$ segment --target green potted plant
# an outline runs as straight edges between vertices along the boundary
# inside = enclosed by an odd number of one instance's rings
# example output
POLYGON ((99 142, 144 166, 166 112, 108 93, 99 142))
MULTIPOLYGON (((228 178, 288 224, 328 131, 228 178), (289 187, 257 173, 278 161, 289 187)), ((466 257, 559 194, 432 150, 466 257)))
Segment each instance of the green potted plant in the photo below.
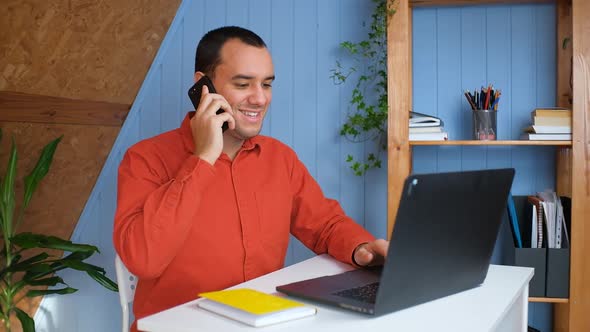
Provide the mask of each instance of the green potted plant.
MULTIPOLYGON (((18 157, 14 139, 12 139, 11 148, 8 158, 8 165, 3 177, 0 177, 0 230, 2 234, 3 246, 0 256, 2 263, 0 270, 0 321, 7 331, 11 332, 11 324, 10 317, 14 314, 20 322, 24 332, 35 331, 34 320, 18 306, 25 297, 33 297, 54 294, 68 294, 78 291, 66 284, 55 272, 65 269, 73 269, 85 272, 92 278, 107 289, 118 292, 117 284, 108 278, 104 269, 83 261, 99 251, 97 247, 91 245, 74 243, 57 237, 25 232, 17 233, 18 226, 37 186, 47 173, 51 164, 55 150, 62 137, 58 137, 44 147, 35 167, 24 179, 24 196, 17 212, 15 201, 15 181, 17 174, 16 166, 18 157), (60 258, 46 253, 46 249, 63 251, 69 253, 60 258), (65 286, 56 288, 59 284, 65 286)), ((0 141, 3 135, 0 129, 0 141)))
MULTIPOLYGON (((376 142, 380 151, 387 150, 387 115, 388 111, 387 96, 387 18, 395 13, 395 0, 373 0, 375 7, 372 15, 372 19, 366 39, 356 43, 348 41, 343 42, 339 45, 351 56, 354 63, 350 68, 344 68, 338 60, 335 67, 332 71, 331 77, 337 85, 346 82, 354 72, 360 73, 353 88, 350 102, 351 110, 339 134, 354 142, 363 142, 371 139, 376 142)), ((362 175, 371 168, 381 168, 381 160, 378 154, 369 153, 364 161, 356 160, 352 155, 348 155, 346 160, 356 175, 362 175)))

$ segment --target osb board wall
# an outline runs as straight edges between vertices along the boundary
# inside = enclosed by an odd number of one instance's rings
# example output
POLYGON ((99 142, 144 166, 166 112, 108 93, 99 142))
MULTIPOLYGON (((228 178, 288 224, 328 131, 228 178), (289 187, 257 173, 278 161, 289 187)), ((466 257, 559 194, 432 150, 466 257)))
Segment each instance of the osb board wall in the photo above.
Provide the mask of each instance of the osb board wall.
MULTIPOLYGON (((0 5, 0 90, 83 100, 128 104, 132 103, 178 8, 182 0, 76 0, 41 1, 37 0, 1 0, 0 5)), ((0 175, 5 171, 11 135, 15 136, 19 153, 17 192, 22 197, 22 179, 35 164, 41 148, 51 140, 63 134, 64 138, 58 147, 50 172, 40 185, 26 213, 19 230, 50 234, 66 238, 70 237, 120 128, 114 127, 59 124, 34 124, 23 122, 0 122, 4 134, 0 146, 0 175)), ((39 297, 22 304, 28 314, 34 315, 40 301, 39 297)), ((15 324, 13 331, 20 331, 20 324, 15 324)))
POLYGON ((1 0, 0 5, 0 85, 0 90, 70 98, 125 103, 132 103, 160 45, 182 0, 79 0, 75 1, 67 0, 44 1, 38 0, 1 0))
MULTIPOLYGON (((58 146, 49 172, 38 187, 25 213, 22 223, 17 231, 29 231, 69 239, 109 152, 120 129, 119 127, 72 125, 37 124, 14 122, 0 122, 3 134, 0 144, 0 176, 4 178, 12 136, 14 136, 19 158, 17 166, 17 204, 22 203, 23 187, 23 179, 35 165, 42 148, 53 139, 63 135, 63 139, 58 146)), ((30 315, 34 315, 41 298, 24 299, 23 307, 30 315)))

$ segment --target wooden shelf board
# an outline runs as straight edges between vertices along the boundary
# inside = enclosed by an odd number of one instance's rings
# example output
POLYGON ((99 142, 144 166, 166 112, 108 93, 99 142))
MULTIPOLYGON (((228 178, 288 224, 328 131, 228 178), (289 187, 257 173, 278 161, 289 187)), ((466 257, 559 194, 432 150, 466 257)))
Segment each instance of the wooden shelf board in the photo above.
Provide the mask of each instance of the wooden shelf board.
POLYGON ((537 3, 547 3, 554 2, 554 0, 410 0, 409 2, 411 7, 441 6, 454 6, 477 5, 505 4, 537 3))
POLYGON ((529 302, 533 302, 550 303, 568 303, 570 299, 566 298, 556 298, 536 297, 529 297, 529 302))
POLYGON ((567 140, 565 141, 560 141, 546 140, 542 141, 522 140, 498 140, 494 141, 472 140, 449 140, 445 141, 410 141, 410 146, 439 146, 443 145, 460 146, 511 146, 515 145, 526 146, 571 146, 572 142, 567 140))
POLYGON ((26 122, 52 124, 66 124, 87 125, 110 126, 121 127, 132 105, 99 101, 81 100, 16 92, 6 91, 0 91, 0 122, 26 122))

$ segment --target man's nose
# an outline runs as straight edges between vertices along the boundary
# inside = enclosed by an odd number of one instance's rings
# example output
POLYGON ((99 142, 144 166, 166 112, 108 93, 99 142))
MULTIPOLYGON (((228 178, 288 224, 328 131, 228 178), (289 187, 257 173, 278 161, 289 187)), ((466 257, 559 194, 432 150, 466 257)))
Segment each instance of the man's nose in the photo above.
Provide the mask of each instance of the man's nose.
POLYGON ((253 104, 254 105, 262 105, 266 104, 268 98, 263 88, 264 87, 259 86, 258 87, 254 87, 249 98, 249 103, 253 104))

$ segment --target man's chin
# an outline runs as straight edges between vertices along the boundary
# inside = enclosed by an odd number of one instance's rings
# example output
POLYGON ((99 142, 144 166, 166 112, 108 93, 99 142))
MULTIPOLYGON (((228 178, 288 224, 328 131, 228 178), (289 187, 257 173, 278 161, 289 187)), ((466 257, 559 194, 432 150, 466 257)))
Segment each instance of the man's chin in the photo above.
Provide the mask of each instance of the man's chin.
POLYGON ((235 128, 231 135, 237 138, 245 140, 256 136, 260 133, 261 129, 262 128, 235 128))

